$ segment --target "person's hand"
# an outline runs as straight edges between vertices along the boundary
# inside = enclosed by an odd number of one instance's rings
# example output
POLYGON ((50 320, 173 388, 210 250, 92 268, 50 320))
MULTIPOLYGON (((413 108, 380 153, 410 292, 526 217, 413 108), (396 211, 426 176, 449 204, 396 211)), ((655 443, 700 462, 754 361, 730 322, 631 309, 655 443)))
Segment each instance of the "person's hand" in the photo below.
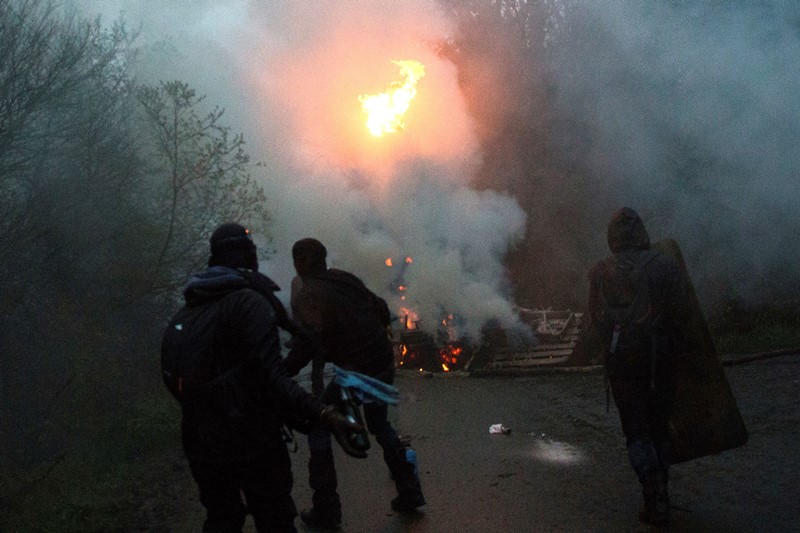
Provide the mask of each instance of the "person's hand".
POLYGON ((359 424, 349 420, 332 405, 328 405, 323 410, 320 416, 320 421, 325 427, 329 429, 336 440, 345 452, 349 455, 356 458, 367 458, 366 452, 355 448, 350 441, 350 436, 355 432, 363 432, 364 428, 359 424))

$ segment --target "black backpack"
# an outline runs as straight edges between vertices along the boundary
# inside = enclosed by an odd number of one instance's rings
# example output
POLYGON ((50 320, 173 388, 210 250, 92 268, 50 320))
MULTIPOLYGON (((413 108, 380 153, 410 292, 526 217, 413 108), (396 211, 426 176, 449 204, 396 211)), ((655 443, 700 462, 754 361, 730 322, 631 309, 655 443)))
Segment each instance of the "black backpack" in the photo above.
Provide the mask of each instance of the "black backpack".
POLYGON ((211 383, 218 378, 215 366, 214 339, 216 334, 220 307, 219 299, 203 305, 182 307, 171 319, 163 334, 161 349, 161 364, 163 380, 170 393, 182 404, 203 391, 211 387, 211 383))
MULTIPOLYGON (((221 298, 201 305, 191 306, 185 305, 173 316, 163 334, 161 350, 162 377, 168 390, 182 404, 201 393, 208 391, 236 368, 228 370, 217 368, 214 346, 214 341, 218 326, 221 298)), ((277 325, 288 332, 294 337, 303 337, 306 333, 290 319, 283 305, 273 292, 280 289, 269 277, 253 272, 241 271, 240 275, 246 280, 251 287, 267 299, 276 313, 277 325)))
POLYGON ((655 252, 649 251, 634 258, 621 253, 605 259, 606 267, 601 279, 600 296, 602 305, 601 316, 603 339, 610 354, 626 355, 639 354, 648 354, 652 351, 654 312, 650 296, 649 283, 645 267, 655 256, 655 252))

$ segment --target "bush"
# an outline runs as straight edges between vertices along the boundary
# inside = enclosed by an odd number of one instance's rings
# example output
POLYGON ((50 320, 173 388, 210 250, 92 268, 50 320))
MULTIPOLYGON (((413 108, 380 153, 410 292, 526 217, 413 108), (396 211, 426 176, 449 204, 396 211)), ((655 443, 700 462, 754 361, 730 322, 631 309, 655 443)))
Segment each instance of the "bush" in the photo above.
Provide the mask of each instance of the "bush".
POLYGON ((720 307, 720 311, 709 319, 709 325, 718 352, 722 354, 729 353, 752 353, 800 346, 800 302, 792 300, 780 302, 749 305, 737 300, 733 300, 720 307))

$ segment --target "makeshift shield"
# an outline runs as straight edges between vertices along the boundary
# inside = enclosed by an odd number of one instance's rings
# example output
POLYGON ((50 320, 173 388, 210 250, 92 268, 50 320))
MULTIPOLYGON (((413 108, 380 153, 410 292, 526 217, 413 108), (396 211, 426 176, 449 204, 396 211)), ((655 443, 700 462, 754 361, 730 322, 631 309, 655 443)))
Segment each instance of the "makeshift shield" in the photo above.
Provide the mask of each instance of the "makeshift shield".
POLYGON ((675 259, 687 280, 689 319, 685 327, 684 335, 687 342, 687 350, 675 356, 676 396, 669 424, 673 464, 735 448, 746 443, 748 434, 732 393, 720 360, 716 352, 710 332, 698 302, 694 288, 688 274, 679 246, 674 240, 667 239, 653 243, 652 248, 675 259))

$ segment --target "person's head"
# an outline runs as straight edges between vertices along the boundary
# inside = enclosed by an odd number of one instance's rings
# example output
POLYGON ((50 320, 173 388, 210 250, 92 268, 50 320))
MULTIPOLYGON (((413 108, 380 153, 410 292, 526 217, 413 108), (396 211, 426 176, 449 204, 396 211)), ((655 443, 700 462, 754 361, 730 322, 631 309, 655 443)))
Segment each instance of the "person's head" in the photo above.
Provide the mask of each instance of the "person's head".
POLYGON ((650 243, 649 236, 639 215, 632 209, 624 206, 613 214, 608 225, 607 236, 608 246, 612 253, 616 253, 624 250, 633 249, 650 249, 650 243))
POLYGON ((326 259, 327 255, 327 251, 324 245, 316 239, 312 238, 304 238, 296 241, 292 248, 292 255, 296 271, 299 276, 309 275, 325 271, 327 267, 326 259))
POLYGON ((224 266, 232 268, 241 268, 258 271, 258 263, 256 246, 251 238, 249 230, 237 223, 226 223, 217 227, 212 234, 210 240, 210 247, 211 255, 208 262, 208 267, 219 266, 224 266))

